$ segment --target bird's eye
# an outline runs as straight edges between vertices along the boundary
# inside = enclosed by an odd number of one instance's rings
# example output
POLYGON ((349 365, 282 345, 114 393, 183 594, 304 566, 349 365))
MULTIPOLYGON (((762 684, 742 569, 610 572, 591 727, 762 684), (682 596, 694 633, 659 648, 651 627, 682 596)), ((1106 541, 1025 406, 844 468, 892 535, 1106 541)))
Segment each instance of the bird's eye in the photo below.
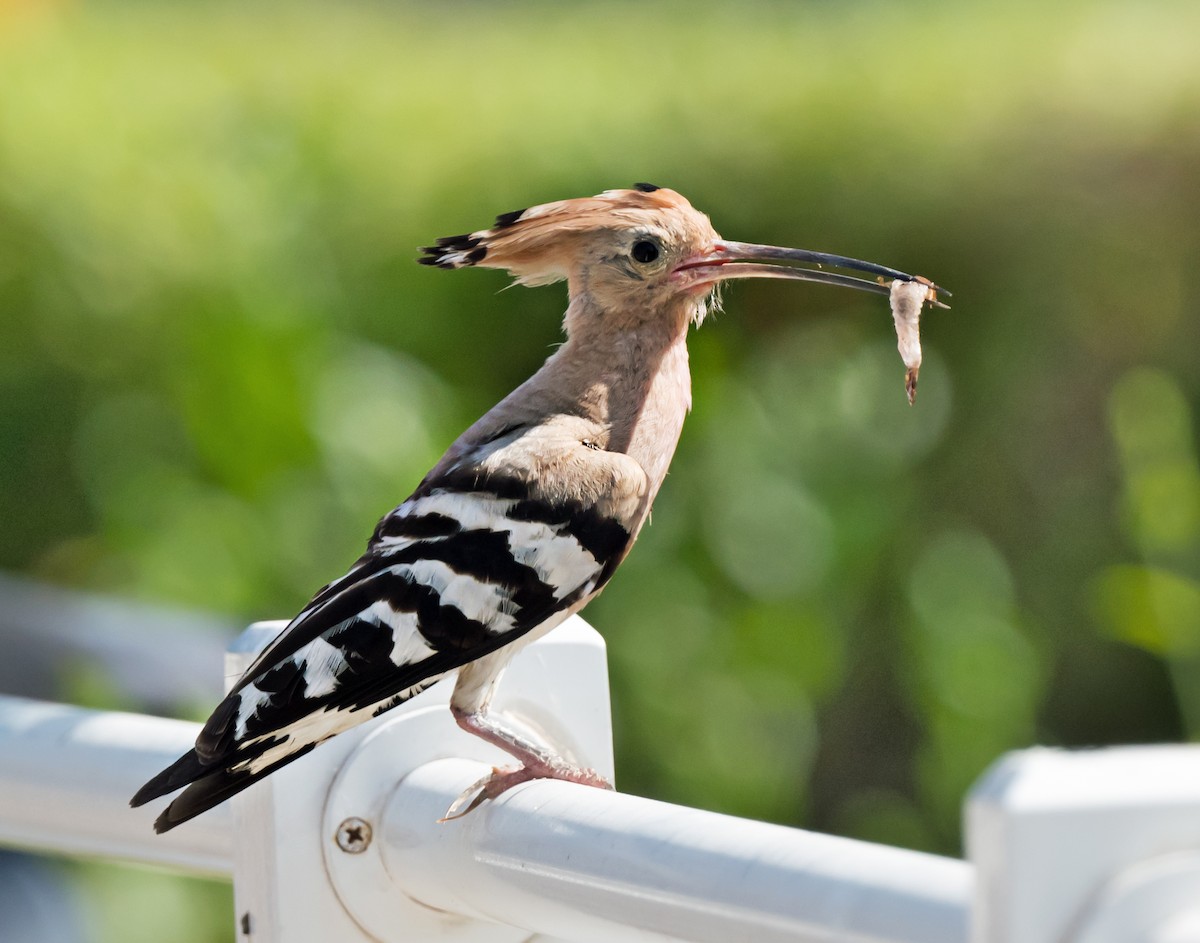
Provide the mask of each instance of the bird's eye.
POLYGON ((633 245, 631 252, 632 258, 639 263, 644 264, 650 263, 658 259, 660 255, 660 247, 650 240, 640 240, 633 245))

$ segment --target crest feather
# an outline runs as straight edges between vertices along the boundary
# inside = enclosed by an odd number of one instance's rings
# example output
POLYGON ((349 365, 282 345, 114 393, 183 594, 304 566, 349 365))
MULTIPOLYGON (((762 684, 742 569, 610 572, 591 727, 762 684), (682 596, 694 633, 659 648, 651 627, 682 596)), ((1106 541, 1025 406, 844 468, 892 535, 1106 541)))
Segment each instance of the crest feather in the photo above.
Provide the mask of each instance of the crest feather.
POLYGON ((673 206, 690 206, 685 199, 673 191, 646 184, 636 184, 634 189, 610 190, 593 197, 570 199, 543 204, 498 215, 491 228, 461 235, 439 238, 434 245, 422 247, 421 264, 450 269, 479 266, 504 269, 511 273, 519 284, 530 285, 548 284, 569 277, 575 237, 601 230, 636 225, 647 221, 647 214, 673 206))

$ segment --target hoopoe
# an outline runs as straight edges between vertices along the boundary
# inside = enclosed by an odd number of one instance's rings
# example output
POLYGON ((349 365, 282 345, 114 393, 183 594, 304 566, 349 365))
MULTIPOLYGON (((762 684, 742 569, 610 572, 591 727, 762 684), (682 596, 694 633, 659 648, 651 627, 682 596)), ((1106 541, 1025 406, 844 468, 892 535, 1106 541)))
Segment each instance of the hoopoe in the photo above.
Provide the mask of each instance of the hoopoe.
POLYGON ((323 587, 256 660, 217 707, 189 752, 146 784, 132 799, 134 807, 186 786, 154 823, 161 833, 213 807, 333 736, 406 701, 446 676, 458 672, 449 707, 459 726, 515 757, 519 767, 496 770, 465 793, 447 815, 474 796, 461 815, 525 780, 551 778, 611 788, 598 773, 570 765, 548 746, 509 729, 487 709, 502 672, 514 653, 579 611, 604 588, 638 536, 667 472, 691 403, 686 335, 715 307, 720 282, 747 277, 792 278, 889 293, 883 279, 911 282, 915 277, 883 266, 834 255, 723 240, 706 217, 675 191, 638 183, 634 188, 546 204, 500 215, 490 229, 439 239, 418 262, 447 269, 478 266, 505 269, 525 286, 567 280, 566 340, 538 371, 464 432, 405 501, 379 521, 364 553, 345 576, 323 587), (781 265, 790 261, 867 272, 877 280, 781 265))

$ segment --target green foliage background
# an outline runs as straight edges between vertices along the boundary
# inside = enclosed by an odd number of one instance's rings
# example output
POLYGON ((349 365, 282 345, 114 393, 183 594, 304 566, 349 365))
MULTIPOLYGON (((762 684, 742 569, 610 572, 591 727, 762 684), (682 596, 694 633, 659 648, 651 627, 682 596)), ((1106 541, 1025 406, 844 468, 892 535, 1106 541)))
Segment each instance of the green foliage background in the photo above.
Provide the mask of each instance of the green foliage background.
MULTIPOLYGON (((414 266, 415 247, 521 206, 648 180, 683 191, 730 238, 835 251, 922 272, 954 290, 954 310, 927 315, 921 398, 908 409, 886 303, 813 285, 744 284, 727 294, 726 313, 694 336, 695 410, 652 522, 621 574, 586 614, 610 641, 621 788, 667 800, 954 854, 963 792, 1002 751, 1037 743, 1075 745, 1195 738, 1200 731, 1200 477, 1196 450, 1200 376, 1200 7, 1194 3, 680 4, 9 4, 0 17, 0 565, 58 583, 260 618, 288 616, 357 555, 376 518, 400 500, 460 430, 539 365, 557 339, 563 289, 503 291, 500 273, 448 273, 414 266)), ((231 940, 224 890, 98 866, 82 872, 101 925, 120 940, 231 940)))

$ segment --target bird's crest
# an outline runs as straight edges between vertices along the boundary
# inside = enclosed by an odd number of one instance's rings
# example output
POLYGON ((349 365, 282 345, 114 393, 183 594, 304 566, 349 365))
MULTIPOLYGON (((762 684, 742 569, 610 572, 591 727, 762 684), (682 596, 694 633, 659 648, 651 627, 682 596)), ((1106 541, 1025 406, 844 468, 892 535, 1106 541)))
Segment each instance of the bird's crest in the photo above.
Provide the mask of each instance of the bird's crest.
POLYGON ((477 265, 508 270, 521 285, 548 284, 569 277, 576 238, 602 230, 661 223, 664 211, 696 213, 687 200, 675 191, 639 182, 632 189, 609 190, 592 197, 561 200, 499 215, 491 228, 466 234, 440 238, 435 245, 422 247, 421 264, 453 269, 477 265))

